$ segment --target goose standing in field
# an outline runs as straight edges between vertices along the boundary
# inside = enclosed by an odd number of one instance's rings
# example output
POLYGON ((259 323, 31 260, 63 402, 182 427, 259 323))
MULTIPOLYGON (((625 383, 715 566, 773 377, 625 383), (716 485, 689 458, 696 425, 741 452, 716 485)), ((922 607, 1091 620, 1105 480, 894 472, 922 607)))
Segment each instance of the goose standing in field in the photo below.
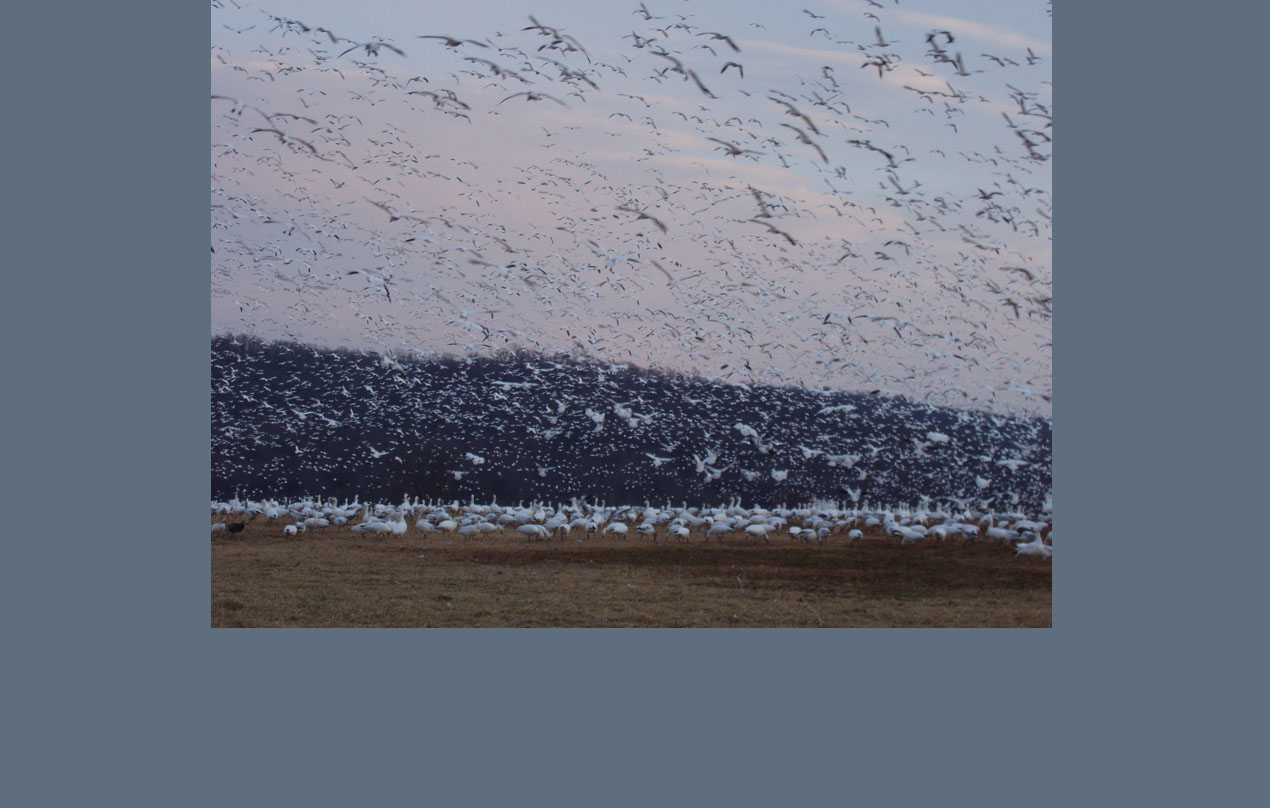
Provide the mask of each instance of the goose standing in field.
POLYGON ((761 537, 765 543, 771 543, 767 536, 768 532, 773 529, 770 525, 764 524, 752 524, 745 527, 745 532, 750 536, 761 537))
POLYGON ((997 526, 994 521, 993 517, 989 514, 988 521, 988 525, 984 533, 987 538, 999 541, 1003 541, 1016 540, 1020 537, 1017 531, 997 526))
MULTIPOLYGON (((392 525, 378 515, 372 515, 372 509, 369 504, 364 504, 361 513, 362 521, 350 527, 351 532, 382 534, 392 532, 392 525)), ((382 513, 380 506, 375 506, 374 514, 382 513)))
POLYGON ((530 540, 539 539, 546 539, 549 535, 547 528, 542 525, 532 523, 529 523, 518 526, 516 530, 527 536, 530 540))
POLYGON ((1033 536, 1031 541, 1025 542, 1021 542, 1015 546, 1015 551, 1016 555, 1026 555, 1047 558, 1052 557, 1052 547, 1044 543, 1043 538, 1038 534, 1033 536))
POLYGON ((894 531, 900 538, 901 545, 906 545, 920 540, 925 538, 925 533, 920 531, 915 530, 907 526, 895 526, 894 531))
POLYGON ((403 511, 398 511, 396 519, 388 523, 391 533, 395 535, 404 535, 407 531, 408 525, 403 511))
POLYGON ((722 540, 722 534, 731 532, 733 528, 730 522, 726 519, 721 519, 712 523, 706 532, 705 540, 708 543, 711 536, 719 536, 720 543, 722 540))

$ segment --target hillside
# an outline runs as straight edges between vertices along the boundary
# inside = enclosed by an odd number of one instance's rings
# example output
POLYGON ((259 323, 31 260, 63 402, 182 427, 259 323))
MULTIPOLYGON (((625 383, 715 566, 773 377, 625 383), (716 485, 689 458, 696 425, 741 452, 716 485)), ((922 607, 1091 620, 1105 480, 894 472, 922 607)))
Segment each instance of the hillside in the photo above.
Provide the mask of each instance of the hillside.
POLYGON ((321 495, 397 501, 404 495, 448 499, 565 501, 580 496, 616 502, 721 503, 736 497, 746 504, 774 504, 830 497, 848 504, 943 502, 959 498, 992 499, 991 507, 1036 512, 1046 507, 1051 485, 1052 428, 1050 421, 931 406, 885 395, 720 383, 633 367, 527 354, 416 360, 223 335, 211 341, 211 456, 213 497, 321 495))

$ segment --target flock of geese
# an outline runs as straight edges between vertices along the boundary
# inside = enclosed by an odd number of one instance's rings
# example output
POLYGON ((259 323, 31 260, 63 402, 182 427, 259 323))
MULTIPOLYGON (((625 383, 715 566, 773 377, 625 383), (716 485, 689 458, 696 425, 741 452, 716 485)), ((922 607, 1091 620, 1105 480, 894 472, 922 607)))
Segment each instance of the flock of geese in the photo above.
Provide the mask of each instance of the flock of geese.
POLYGON ((280 535, 296 538, 301 533, 335 527, 361 534, 406 535, 412 531, 425 535, 444 534, 471 540, 494 535, 519 534, 529 541, 575 537, 575 542, 611 535, 625 540, 632 532, 653 541, 691 542, 696 536, 705 542, 739 539, 770 543, 773 536, 786 536, 792 542, 821 545, 838 536, 850 543, 861 541, 866 534, 893 538, 902 543, 988 540, 1013 544, 1017 555, 1052 557, 1052 517, 1032 518, 1022 513, 982 514, 952 506, 921 511, 904 508, 843 508, 840 503, 817 503, 795 508, 742 508, 737 501, 721 507, 613 506, 586 503, 517 505, 441 503, 407 498, 397 506, 307 498, 283 504, 275 500, 234 500, 211 503, 212 514, 235 520, 212 523, 211 532, 243 532, 249 522, 263 516, 268 524, 280 526, 280 535))
POLYGON ((989 43, 991 26, 934 16, 900 3, 755 12, 752 20, 705 0, 618 5, 572 27, 538 9, 479 31, 437 32, 403 17, 391 38, 322 20, 293 18, 232 0, 214 0, 212 29, 211 258, 213 327, 273 338, 371 348, 385 353, 485 353, 505 346, 720 376, 729 381, 868 389, 885 376, 891 389, 919 399, 934 394, 970 407, 1045 415, 1050 407, 1052 113, 1047 42, 1017 36, 989 43))
POLYGON ((298 496, 310 491, 383 500, 409 493, 451 499, 567 501, 576 495, 618 501, 634 494, 655 501, 718 502, 735 497, 766 504, 822 498, 896 503, 965 498, 977 507, 1038 509, 1051 489, 1052 426, 1043 418, 1015 418, 887 396, 879 386, 875 395, 732 383, 650 372, 630 366, 519 355, 422 361, 240 338, 216 338, 211 351, 213 496, 298 496))

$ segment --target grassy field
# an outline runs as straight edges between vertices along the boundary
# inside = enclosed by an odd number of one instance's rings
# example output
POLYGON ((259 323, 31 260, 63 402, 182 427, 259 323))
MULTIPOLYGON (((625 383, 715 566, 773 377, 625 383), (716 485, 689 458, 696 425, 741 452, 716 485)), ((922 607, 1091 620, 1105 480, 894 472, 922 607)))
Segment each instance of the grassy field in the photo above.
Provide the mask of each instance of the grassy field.
POLYGON ((283 538, 280 525, 259 519, 238 534, 216 533, 211 541, 211 626, 216 627, 933 627, 1051 626, 1051 560, 1014 556, 1011 547, 997 543, 923 542, 902 546, 894 539, 871 535, 853 545, 836 536, 822 546, 792 543, 788 536, 773 537, 770 544, 737 536, 706 544, 698 533, 686 544, 631 535, 626 541, 611 536, 531 542, 513 531, 468 541, 443 534, 373 537, 334 527, 283 538))

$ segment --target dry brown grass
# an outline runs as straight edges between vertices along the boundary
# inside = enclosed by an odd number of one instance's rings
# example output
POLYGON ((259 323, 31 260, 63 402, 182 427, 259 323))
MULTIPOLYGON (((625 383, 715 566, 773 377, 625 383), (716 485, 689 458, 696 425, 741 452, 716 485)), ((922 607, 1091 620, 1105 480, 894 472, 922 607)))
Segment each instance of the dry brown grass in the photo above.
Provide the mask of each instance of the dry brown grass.
POLYGON ((872 535, 851 547, 839 536, 822 546, 796 544, 783 534, 768 544, 736 536, 706 545, 697 533, 689 544, 651 540, 633 533, 627 540, 603 537, 530 542, 514 531, 468 541, 443 534, 372 537, 333 527, 284 539, 279 523, 256 519, 239 535, 215 534, 211 543, 211 623, 213 627, 874 627, 1052 626, 1051 560, 1014 556, 1011 548, 991 541, 971 544, 924 542, 901 546, 897 540, 872 535))

